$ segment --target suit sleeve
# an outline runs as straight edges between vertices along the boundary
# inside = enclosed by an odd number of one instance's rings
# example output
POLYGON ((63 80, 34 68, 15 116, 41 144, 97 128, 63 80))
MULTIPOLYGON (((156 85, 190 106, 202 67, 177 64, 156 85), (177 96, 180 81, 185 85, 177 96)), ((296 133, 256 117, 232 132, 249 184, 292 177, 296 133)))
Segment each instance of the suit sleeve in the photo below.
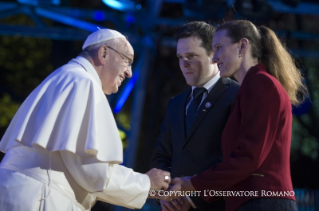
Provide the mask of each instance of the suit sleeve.
POLYGON ((164 170, 170 172, 172 155, 172 147, 171 136, 170 125, 169 112, 171 101, 170 101, 161 127, 161 131, 156 144, 152 157, 151 164, 151 168, 156 168, 164 170))
MULTIPOLYGON (((278 123, 280 114, 281 100, 281 92, 271 79, 263 75, 257 75, 253 77, 251 76, 242 87, 241 94, 238 102, 240 107, 241 119, 238 135, 235 146, 231 152, 229 158, 216 167, 208 170, 192 178, 191 181, 196 190, 224 190, 246 179, 260 167, 268 155, 273 144, 276 132, 278 129, 278 123)), ((205 201, 214 200, 208 196, 202 196, 205 201)), ((221 140, 225 142, 230 140, 221 140)), ((225 132, 232 132, 228 130, 225 132)))
POLYGON ((116 164, 100 162, 93 155, 91 156, 81 157, 71 152, 65 151, 60 151, 61 156, 66 167, 73 178, 80 186, 98 198, 99 200, 133 209, 140 209, 144 204, 148 196, 148 193, 150 189, 150 182, 149 177, 145 174, 141 174, 133 171, 132 169, 116 164))

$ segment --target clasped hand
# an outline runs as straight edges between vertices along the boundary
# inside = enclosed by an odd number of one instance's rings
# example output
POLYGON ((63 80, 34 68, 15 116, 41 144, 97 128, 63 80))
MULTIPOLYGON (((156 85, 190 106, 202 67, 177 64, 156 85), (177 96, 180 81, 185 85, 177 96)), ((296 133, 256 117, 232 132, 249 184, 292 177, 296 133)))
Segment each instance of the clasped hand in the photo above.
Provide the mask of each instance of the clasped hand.
POLYGON ((177 210, 186 211, 191 207, 190 203, 186 197, 185 192, 196 191, 190 181, 191 177, 175 178, 171 180, 169 171, 168 172, 153 168, 149 172, 145 173, 149 176, 151 184, 149 195, 149 198, 153 198, 160 199, 161 204, 163 211, 173 211, 177 210))
POLYGON ((175 211, 177 210, 182 211, 186 211, 190 209, 191 205, 186 196, 188 194, 184 194, 184 193, 195 190, 190 181, 190 177, 184 177, 182 178, 176 178, 172 179, 169 187, 166 191, 162 190, 157 192, 156 197, 158 199, 160 199, 160 203, 162 208, 162 211, 175 211))
POLYGON ((191 191, 195 191, 195 189, 190 181, 191 177, 187 177, 179 178, 178 177, 171 180, 169 188, 165 191, 161 191, 157 192, 156 198, 163 200, 170 201, 177 199, 182 196, 186 196, 187 195, 186 193, 191 191))

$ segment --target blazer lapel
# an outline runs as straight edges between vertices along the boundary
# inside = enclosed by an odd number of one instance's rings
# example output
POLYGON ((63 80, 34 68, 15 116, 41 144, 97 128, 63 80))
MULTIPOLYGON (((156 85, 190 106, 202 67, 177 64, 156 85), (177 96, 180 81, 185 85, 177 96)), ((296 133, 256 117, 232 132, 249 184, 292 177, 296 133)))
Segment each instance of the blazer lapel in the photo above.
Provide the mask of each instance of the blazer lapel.
POLYGON ((187 137, 186 136, 186 140, 185 145, 189 139, 199 125, 200 123, 207 114, 214 106, 214 105, 218 99, 227 88, 224 84, 221 78, 216 82, 216 83, 212 90, 211 90, 209 94, 202 103, 199 108, 198 113, 190 130, 187 137), (210 103, 210 107, 209 105, 210 103))
POLYGON ((177 101, 176 106, 173 112, 176 112, 176 116, 174 115, 176 118, 177 127, 177 131, 181 131, 181 135, 184 141, 185 139, 185 111, 187 103, 187 100, 190 94, 191 90, 191 88, 186 91, 180 96, 176 99, 177 101))

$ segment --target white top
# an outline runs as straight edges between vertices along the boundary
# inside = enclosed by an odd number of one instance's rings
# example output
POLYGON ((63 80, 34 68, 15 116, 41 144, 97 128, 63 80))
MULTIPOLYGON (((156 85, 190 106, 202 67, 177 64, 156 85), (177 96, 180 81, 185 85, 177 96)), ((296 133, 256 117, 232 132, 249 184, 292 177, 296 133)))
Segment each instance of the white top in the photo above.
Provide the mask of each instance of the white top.
POLYGON ((72 201, 83 210, 90 209, 96 199, 131 208, 141 208, 147 199, 150 186, 150 181, 147 175, 138 173, 119 164, 123 160, 122 149, 122 144, 111 109, 101 87, 101 82, 93 66, 83 57, 77 57, 48 76, 28 97, 18 110, 0 143, 0 150, 6 153, 0 167, 24 174, 48 185, 53 189, 61 193, 72 201))
POLYGON ((123 160, 122 144, 114 118, 113 114, 106 97, 102 90, 101 82, 93 66, 87 60, 82 57, 78 57, 72 61, 58 69, 51 74, 28 96, 15 115, 0 143, 0 149, 3 153, 19 143, 26 146, 31 147, 38 145, 52 152, 55 151, 66 150, 71 152, 80 156, 91 155, 95 155, 98 161, 122 164, 123 160))

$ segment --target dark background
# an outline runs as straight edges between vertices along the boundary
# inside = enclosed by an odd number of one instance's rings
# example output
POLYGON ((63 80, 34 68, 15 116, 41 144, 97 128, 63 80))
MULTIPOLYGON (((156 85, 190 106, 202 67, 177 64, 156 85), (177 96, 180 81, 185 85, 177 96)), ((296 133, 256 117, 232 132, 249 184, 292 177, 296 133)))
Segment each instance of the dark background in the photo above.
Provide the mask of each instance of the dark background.
MULTIPOLYGON (((79 54, 83 43, 90 30, 78 29, 82 24, 67 24, 57 20, 39 15, 36 9, 41 8, 79 20, 103 27, 117 30, 126 35, 133 46, 135 51, 135 61, 133 67, 133 74, 139 75, 138 80, 120 112, 114 114, 118 124, 123 142, 125 157, 125 165, 131 167, 140 172, 148 172, 150 159, 165 111, 169 99, 188 88, 179 68, 176 56, 176 42, 173 37, 174 33, 182 24, 195 20, 203 20, 217 26, 227 20, 240 19, 247 19, 252 21, 257 25, 265 25, 274 30, 287 47, 305 77, 304 81, 310 91, 304 104, 294 110, 293 132, 291 150, 291 171, 294 188, 309 195, 299 198, 299 208, 305 207, 311 204, 318 209, 319 197, 316 191, 319 187, 319 167, 318 163, 319 141, 319 45, 319 1, 313 0, 200 0, 141 0, 133 1, 134 8, 121 11, 111 8, 99 0, 60 0, 58 5, 51 3, 58 1, 41 0, 36 4, 8 0, 0 2, 0 137, 2 137, 16 110, 33 89, 50 73, 79 54)), ((119 93, 108 96, 111 107, 114 108, 126 88, 126 83, 120 89, 119 93)))

